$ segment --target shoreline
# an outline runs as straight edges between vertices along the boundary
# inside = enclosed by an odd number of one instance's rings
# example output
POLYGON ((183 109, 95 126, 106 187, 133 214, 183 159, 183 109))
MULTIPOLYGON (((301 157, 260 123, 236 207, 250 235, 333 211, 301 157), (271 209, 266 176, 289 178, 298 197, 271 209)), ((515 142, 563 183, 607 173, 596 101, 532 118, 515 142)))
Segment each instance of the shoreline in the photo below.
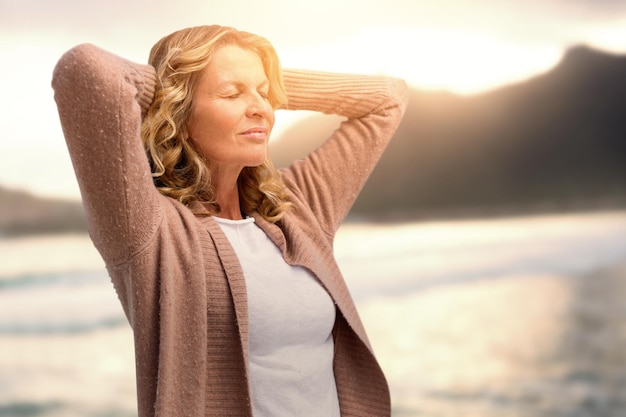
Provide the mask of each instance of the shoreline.
MULTIPOLYGON (((362 234, 362 239, 372 239, 372 245, 376 241, 378 234, 387 230, 395 230, 399 227, 410 226, 410 233, 422 234, 424 239, 428 238, 431 228, 439 224, 445 226, 446 233, 453 233, 458 226, 465 230, 472 229, 478 240, 483 231, 485 235, 497 229, 498 225, 510 222, 518 227, 525 227, 525 223, 532 224, 538 221, 555 229, 553 233, 565 233, 558 230, 560 224, 575 221, 589 230, 595 227, 604 228, 614 225, 619 226, 626 221, 626 209, 599 209, 594 211, 578 211, 551 213, 537 213, 515 214, 490 217, 463 217, 447 219, 435 218, 410 219, 385 222, 359 217, 349 217, 342 225, 337 234, 336 245, 340 250, 346 238, 358 234, 362 234), (358 230, 365 225, 369 232, 362 233, 358 230)), ((3 255, 3 261, 0 265, 0 280, 12 279, 20 276, 41 273, 54 273, 68 271, 105 270, 104 263, 86 232, 82 233, 67 233, 17 236, 8 238, 0 238, 0 251, 3 255)), ((438 241, 440 236, 430 236, 438 241)), ((420 246, 427 243, 418 242, 420 246)))
POLYGON ((362 213, 350 213, 345 222, 349 223, 353 222, 357 223, 362 222, 387 224, 411 222, 470 220, 483 220, 505 218, 534 217, 585 214, 593 214, 607 212, 626 212, 626 196, 565 202, 549 201, 521 204, 465 207, 401 210, 391 209, 383 213, 372 214, 362 213))
POLYGON ((21 276, 45 273, 60 273, 70 271, 75 271, 104 269, 104 263, 87 233, 65 233, 61 234, 53 234, 13 237, 9 239, 0 239, 0 252, 4 258, 0 265, 0 280, 14 279, 21 276))

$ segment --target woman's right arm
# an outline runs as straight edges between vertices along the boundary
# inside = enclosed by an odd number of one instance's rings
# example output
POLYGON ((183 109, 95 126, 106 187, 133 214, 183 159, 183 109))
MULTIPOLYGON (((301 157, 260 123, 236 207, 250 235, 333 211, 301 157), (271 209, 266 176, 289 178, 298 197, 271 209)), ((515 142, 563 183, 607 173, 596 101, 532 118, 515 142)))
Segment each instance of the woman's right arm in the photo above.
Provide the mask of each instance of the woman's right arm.
POLYGON ((155 84, 155 72, 151 66, 133 63, 89 44, 84 44, 71 49, 63 55, 55 67, 52 84, 63 130, 87 214, 91 238, 107 263, 116 264, 124 262, 151 237, 160 221, 159 195, 153 184, 150 168, 140 137, 141 118, 153 99, 155 84))

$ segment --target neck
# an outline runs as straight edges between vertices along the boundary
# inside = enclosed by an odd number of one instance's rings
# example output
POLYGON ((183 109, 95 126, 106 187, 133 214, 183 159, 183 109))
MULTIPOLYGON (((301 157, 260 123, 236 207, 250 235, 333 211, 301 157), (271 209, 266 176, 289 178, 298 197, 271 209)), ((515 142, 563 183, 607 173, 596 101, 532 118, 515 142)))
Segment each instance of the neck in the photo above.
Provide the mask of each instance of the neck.
POLYGON ((226 204, 217 200, 220 208, 220 212, 216 215, 219 217, 234 220, 239 220, 243 219, 242 212, 239 203, 238 198, 236 203, 226 204))
POLYGON ((243 217, 241 211, 238 186, 238 179, 244 167, 235 165, 218 163, 213 161, 208 164, 211 172, 211 180, 215 194, 215 200, 220 208, 219 217, 235 220, 241 220, 243 217))
POLYGON ((223 177, 221 181, 214 182, 215 198, 220 208, 219 217, 235 220, 239 220, 243 218, 240 203, 237 177, 231 177, 228 181, 224 181, 223 177))

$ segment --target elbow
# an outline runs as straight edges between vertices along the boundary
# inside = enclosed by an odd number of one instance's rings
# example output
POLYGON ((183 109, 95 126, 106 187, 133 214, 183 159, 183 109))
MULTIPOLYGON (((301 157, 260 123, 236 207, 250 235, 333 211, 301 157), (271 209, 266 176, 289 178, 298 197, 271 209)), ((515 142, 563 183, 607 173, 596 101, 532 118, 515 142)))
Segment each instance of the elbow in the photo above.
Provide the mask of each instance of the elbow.
POLYGON ((387 84, 386 99, 381 109, 384 113, 395 114, 398 119, 402 118, 408 106, 410 94, 410 90, 405 80, 398 78, 387 77, 387 84))
POLYGON ((409 102, 409 88, 405 80, 397 78, 392 78, 390 84, 390 89, 391 97, 393 97, 398 104, 401 109, 403 114, 409 102))
POLYGON ((91 44, 86 43, 75 46, 63 54, 57 63, 53 71, 52 82, 52 88, 57 92, 70 88, 75 90, 77 87, 86 86, 91 84, 98 71, 98 48, 91 44))

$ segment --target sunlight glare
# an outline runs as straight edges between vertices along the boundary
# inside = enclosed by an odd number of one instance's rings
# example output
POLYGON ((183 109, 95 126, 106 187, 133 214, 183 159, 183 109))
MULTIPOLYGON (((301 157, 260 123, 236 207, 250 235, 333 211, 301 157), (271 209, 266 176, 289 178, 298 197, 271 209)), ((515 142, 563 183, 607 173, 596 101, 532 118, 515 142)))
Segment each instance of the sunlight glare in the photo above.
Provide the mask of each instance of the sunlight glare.
POLYGON ((626 19, 625 19, 612 24, 605 24, 607 23, 591 25, 583 29, 583 38, 587 40, 587 44, 607 51, 620 54, 626 52, 626 19))
POLYGON ((436 28, 396 27, 375 27, 359 32, 353 36, 330 44, 319 45, 315 47, 286 50, 281 54, 285 66, 307 67, 322 70, 393 75, 403 78, 412 85, 419 88, 448 90, 460 94, 471 94, 487 90, 503 84, 520 81, 547 70, 556 64, 563 54, 559 45, 535 45, 510 42, 475 32, 436 28))

